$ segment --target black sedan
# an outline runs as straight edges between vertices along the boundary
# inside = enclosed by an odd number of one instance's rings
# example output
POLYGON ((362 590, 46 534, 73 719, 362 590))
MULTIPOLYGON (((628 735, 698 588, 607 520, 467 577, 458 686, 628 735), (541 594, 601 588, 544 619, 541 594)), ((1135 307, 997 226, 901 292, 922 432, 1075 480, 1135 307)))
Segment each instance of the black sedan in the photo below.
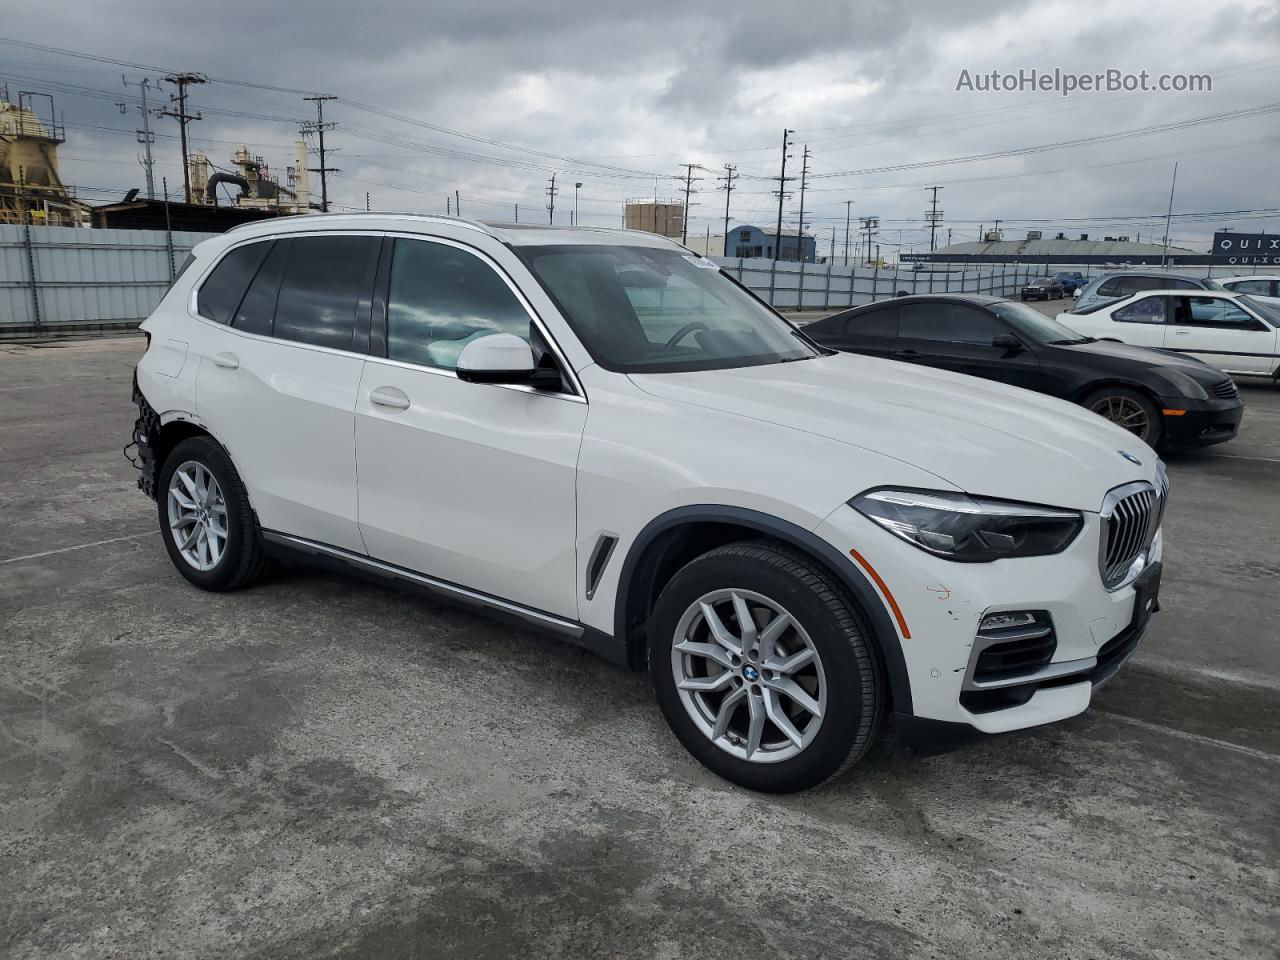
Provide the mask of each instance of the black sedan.
POLYGON ((1231 378, 1210 365, 1182 355, 1082 336, 1056 321, 1016 301, 977 295, 920 295, 869 304, 825 318, 804 327, 804 332, 825 347, 941 368, 1014 385, 1079 403, 1120 425, 1155 447, 1170 449, 1208 445, 1229 440, 1237 434, 1244 407, 1231 378))
POLYGON ((1043 277, 1031 281, 1024 285, 1021 291, 1021 300, 1025 301, 1031 299, 1045 300, 1060 299, 1066 295, 1065 286, 1058 280, 1051 277, 1043 277))

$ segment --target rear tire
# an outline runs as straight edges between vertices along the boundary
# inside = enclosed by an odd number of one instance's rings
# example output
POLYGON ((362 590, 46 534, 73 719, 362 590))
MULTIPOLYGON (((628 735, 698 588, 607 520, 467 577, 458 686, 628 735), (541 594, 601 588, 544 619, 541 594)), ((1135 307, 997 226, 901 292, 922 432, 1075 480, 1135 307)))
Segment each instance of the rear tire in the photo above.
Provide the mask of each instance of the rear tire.
POLYGON ((804 555, 774 543, 759 541, 730 544, 702 555, 679 570, 662 591, 649 623, 649 669, 658 704, 676 736, 697 760, 717 775, 748 789, 779 793, 801 791, 843 774, 857 763, 875 742, 888 699, 877 647, 861 611, 836 581, 804 555), (743 631, 739 611, 745 609, 752 626, 743 631), (719 624, 715 628, 704 613, 709 605, 719 624))
POLYGON ((261 546, 257 525, 246 490, 225 450, 209 436, 188 438, 175 446, 161 466, 157 488, 158 519, 164 544, 175 567, 191 583, 208 591, 223 592, 248 586, 260 577, 268 562, 261 546))
POLYGON ((1154 448, 1161 442, 1163 434, 1160 412, 1147 396, 1133 389, 1115 386, 1101 388, 1088 395, 1082 405, 1132 433, 1154 448))

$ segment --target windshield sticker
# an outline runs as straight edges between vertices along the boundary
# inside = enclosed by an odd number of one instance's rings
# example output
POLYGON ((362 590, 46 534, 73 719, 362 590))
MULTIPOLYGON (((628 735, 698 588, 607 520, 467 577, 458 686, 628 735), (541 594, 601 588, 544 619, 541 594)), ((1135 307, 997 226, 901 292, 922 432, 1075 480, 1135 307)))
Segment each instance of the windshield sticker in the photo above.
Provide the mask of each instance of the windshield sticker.
POLYGON ((696 267, 703 269, 719 270, 719 266, 705 256, 700 256, 689 254, 682 257, 696 267))

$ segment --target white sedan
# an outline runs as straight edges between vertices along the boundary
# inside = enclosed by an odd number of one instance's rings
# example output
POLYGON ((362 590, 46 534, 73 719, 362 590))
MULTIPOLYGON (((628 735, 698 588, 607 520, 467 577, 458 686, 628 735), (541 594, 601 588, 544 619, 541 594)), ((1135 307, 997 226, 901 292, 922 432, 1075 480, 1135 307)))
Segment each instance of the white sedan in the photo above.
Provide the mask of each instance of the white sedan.
POLYGON ((1080 312, 1059 313, 1058 320, 1083 335, 1187 353, 1234 375, 1277 377, 1280 373, 1280 305, 1251 296, 1225 291, 1148 290, 1080 312))

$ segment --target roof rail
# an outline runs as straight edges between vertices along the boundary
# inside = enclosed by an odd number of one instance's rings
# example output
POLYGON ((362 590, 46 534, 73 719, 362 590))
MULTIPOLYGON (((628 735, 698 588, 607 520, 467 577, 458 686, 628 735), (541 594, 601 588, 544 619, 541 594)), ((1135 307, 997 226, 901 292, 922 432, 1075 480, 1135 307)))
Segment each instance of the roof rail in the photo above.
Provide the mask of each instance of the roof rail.
POLYGON ((313 213, 276 218, 266 218, 237 225, 223 232, 227 234, 253 227, 259 227, 269 224, 294 224, 305 223, 314 224, 317 220, 375 218, 397 219, 443 223, 471 229, 493 237, 492 231, 482 222, 466 219, 441 215, 398 212, 392 213, 367 211, 353 211, 340 213, 313 213))

